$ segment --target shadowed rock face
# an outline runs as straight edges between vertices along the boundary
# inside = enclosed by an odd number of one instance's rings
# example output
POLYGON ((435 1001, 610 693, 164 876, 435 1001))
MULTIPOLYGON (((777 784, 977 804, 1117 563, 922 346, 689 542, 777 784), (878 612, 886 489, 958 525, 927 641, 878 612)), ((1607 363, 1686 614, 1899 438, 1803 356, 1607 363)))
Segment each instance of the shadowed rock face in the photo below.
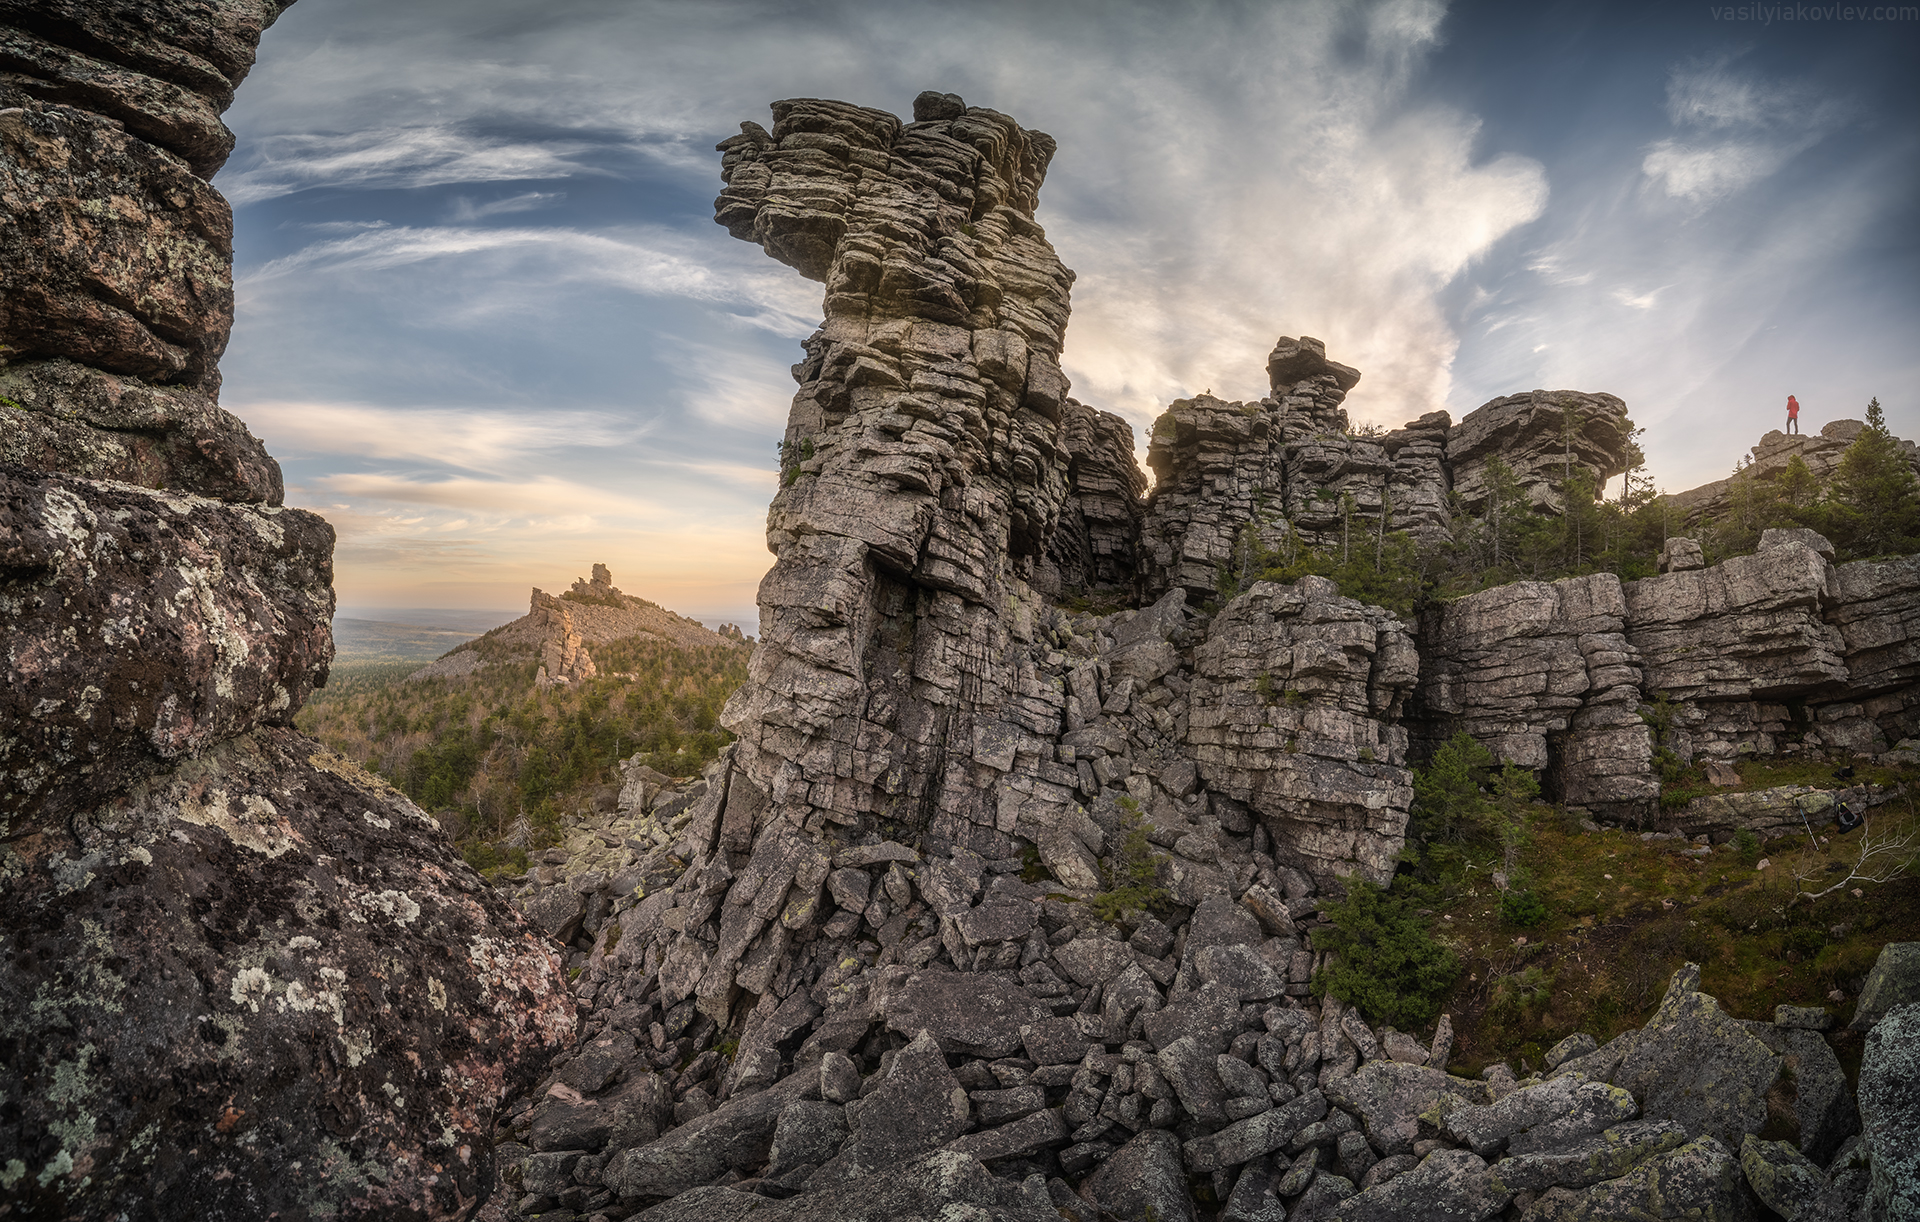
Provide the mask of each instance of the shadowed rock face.
POLYGON ((916 123, 843 103, 806 99, 775 103, 771 133, 752 123, 722 145, 727 188, 716 203, 716 220, 826 287, 826 321, 807 346, 785 440, 782 487, 769 512, 768 544, 779 560, 760 588, 763 634, 748 684, 729 706, 724 723, 741 736, 739 770, 772 797, 763 819, 813 830, 885 816, 954 839, 961 823, 995 829, 991 788, 1019 754, 1037 759, 1057 723, 1057 706, 1031 705, 1034 595, 1029 587, 1069 491, 1063 416, 1071 411, 1058 362, 1071 279, 1031 216, 1054 142, 991 110, 923 106, 916 123))
POLYGON ((281 507, 281 472, 257 440, 213 399, 232 314, 229 208, 206 180, 233 145, 219 117, 281 4, 271 0, 0 3, 0 350, 0 921, 8 950, 0 969, 0 1213, 61 1218, 465 1217, 492 1189, 492 1114, 572 1037, 576 1013, 551 949, 459 859, 430 820, 401 795, 288 728, 332 660, 331 527, 314 514, 281 507))

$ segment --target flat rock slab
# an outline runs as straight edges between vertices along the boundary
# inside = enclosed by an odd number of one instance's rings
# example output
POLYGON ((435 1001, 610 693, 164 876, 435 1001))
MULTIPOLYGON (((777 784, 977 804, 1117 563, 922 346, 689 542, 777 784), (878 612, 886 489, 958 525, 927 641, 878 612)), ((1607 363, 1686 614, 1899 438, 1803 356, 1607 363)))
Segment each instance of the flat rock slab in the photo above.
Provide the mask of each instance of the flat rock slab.
POLYGON ((1468 1150, 1442 1149, 1429 1154, 1417 1167, 1344 1200, 1327 1215, 1335 1222, 1481 1222, 1504 1209, 1512 1195, 1494 1180, 1485 1161, 1468 1150))
POLYGON ((1230 1125, 1216 1133, 1192 1139, 1183 1147, 1187 1165, 1198 1174, 1242 1165, 1285 1146, 1305 1128, 1325 1117, 1329 1108, 1321 1091, 1313 1091, 1283 1105, 1230 1125))
POLYGON ((1487 1083, 1451 1076, 1436 1068, 1376 1060, 1360 1066, 1353 1074, 1327 1085, 1327 1097, 1334 1103, 1360 1117, 1373 1147, 1384 1155, 1409 1154, 1420 1136, 1423 1114, 1427 1114, 1429 1130, 1436 1130, 1441 1117, 1464 1106, 1492 1103, 1492 1095, 1487 1083))
POLYGON ((809 1188, 823 1189, 920 1156, 949 1144, 971 1121, 969 1097, 948 1068, 945 1056, 931 1033, 923 1030, 912 1042, 894 1055, 881 1086, 848 1110, 855 1134, 846 1147, 808 1181, 809 1188))
POLYGON ((1750 1222, 1751 1212, 1744 1191, 1739 1162, 1729 1148, 1709 1135, 1647 1160, 1627 1175, 1578 1190, 1555 1188, 1543 1193, 1524 1216, 1527 1222, 1617 1222, 1621 1219, 1649 1222, 1750 1222))
POLYGON ((1493 1175, 1508 1191, 1541 1191, 1554 1187, 1578 1188, 1625 1175, 1646 1158, 1684 1145, 1688 1137, 1679 1125, 1669 1120, 1639 1120, 1616 1126, 1554 1150, 1505 1158, 1493 1165, 1493 1175))
POLYGON ((922 1030, 930 1032, 943 1051, 984 1058, 1012 1056, 1023 1047, 1022 1028, 1053 1018, 1052 1012, 1012 982, 997 976, 934 970, 917 973, 885 984, 875 1004, 890 1029, 913 1037, 922 1030))
POLYGON ((608 1159, 602 1177, 604 1185, 626 1199, 672 1197, 703 1186, 733 1170, 750 1173, 766 1162, 782 1112, 806 1075, 795 1075, 771 1089, 729 1100, 713 1111, 675 1129, 655 1142, 622 1151, 608 1159))
POLYGON ((1465 1107, 1447 1115, 1447 1129, 1485 1158, 1512 1143, 1514 1154, 1538 1153, 1598 1132, 1633 1117, 1638 1109, 1631 1094, 1623 1089, 1569 1075, 1511 1092, 1490 1105, 1465 1107))

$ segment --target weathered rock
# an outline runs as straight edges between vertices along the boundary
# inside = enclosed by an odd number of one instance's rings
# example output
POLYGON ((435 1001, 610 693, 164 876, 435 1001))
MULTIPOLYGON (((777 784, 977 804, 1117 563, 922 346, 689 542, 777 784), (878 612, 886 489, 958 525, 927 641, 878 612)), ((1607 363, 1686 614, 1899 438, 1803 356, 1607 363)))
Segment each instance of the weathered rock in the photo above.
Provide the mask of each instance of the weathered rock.
POLYGON ((1509 1147, 1516 1154, 1537 1153, 1601 1131, 1633 1117, 1637 1109, 1633 1097, 1624 1089, 1567 1075, 1514 1091, 1488 1105, 1460 1108, 1446 1115, 1447 1131, 1485 1157, 1509 1147))
POLYGON ((731 1099, 707 1114, 679 1126, 656 1141, 624 1150, 609 1158, 602 1173, 603 1184, 624 1198, 654 1198, 675 1196, 715 1180, 730 1169, 747 1173, 766 1164, 782 1112, 792 1098, 805 1095, 798 1075, 771 1089, 731 1099))
POLYGON ((1871 1192, 1873 1217, 1891 1219, 1920 1217, 1920 1102, 1920 1016, 1920 1003, 1908 1003, 1891 1010, 1867 1035, 1860 1071, 1858 1098, 1863 1133, 1871 1147, 1871 1192))
POLYGON ((1649 768, 1654 744, 1647 725, 1638 715, 1642 677, 1639 652, 1627 639, 1627 604, 1618 578, 1604 573, 1550 583, 1518 582, 1458 598, 1429 612, 1422 625, 1421 679, 1414 702, 1431 749, 1460 730, 1469 733, 1503 761, 1546 772, 1549 785, 1567 801, 1601 809, 1633 810, 1657 797, 1658 781, 1649 768))
POLYGON ((1032 1199, 1019 1185, 994 1178, 977 1160, 956 1152, 940 1151, 843 1184, 778 1201, 725 1187, 699 1187, 634 1216, 650 1222, 805 1222, 828 1217, 853 1222, 889 1222, 910 1218, 995 1218, 1013 1222, 1058 1222, 1059 1214, 1032 1199))
POLYGON ((1646 1119, 1674 1119, 1691 1133, 1713 1136, 1726 1148, 1761 1130, 1767 1118, 1766 1096, 1779 1075, 1783 1061, 1735 1020, 1723 1013, 1715 999, 1698 991, 1699 967, 1690 963, 1675 973, 1659 1010, 1645 1026, 1613 1077, 1614 1084, 1634 1094, 1646 1119))
POLYGON ((978 1057, 1004 1057, 1017 1052, 1023 1045, 1022 1029, 1050 1019, 1052 1015, 1018 986, 997 977, 932 970, 905 976, 896 983, 886 984, 876 998, 876 1008, 891 1029, 906 1034, 930 1033, 943 1050, 978 1057))
POLYGON ((1862 989, 1850 1027, 1854 1031, 1869 1031, 1896 1008, 1920 1000, 1920 942, 1887 943, 1881 949, 1862 989))
POLYGON ((52 475, 0 472, 0 536, 15 580, 0 595, 10 641, 0 693, 0 766, 9 780, 0 790, 0 812, 17 834, 29 827, 56 829, 136 781, 258 725, 289 723, 331 664, 331 526, 305 511, 243 505, 52 475))
POLYGON ((1493 1165, 1493 1176, 1508 1192, 1541 1191, 1553 1187, 1578 1188, 1623 1176, 1647 1157, 1677 1148, 1689 1139, 1683 1128, 1671 1120, 1637 1120, 1543 1150, 1504 1158, 1493 1165))
POLYGON ((1079 1194, 1089 1205, 1126 1222, 1193 1222, 1193 1208, 1180 1158, 1179 1139, 1165 1130, 1148 1128, 1119 1148, 1080 1186, 1079 1194))
POLYGON ((1584 1033, 1575 1033, 1560 1040, 1543 1054, 1543 1062, 1549 1070, 1555 1069, 1564 1063, 1574 1058, 1584 1056, 1597 1050, 1599 1046, 1597 1041, 1592 1035, 1584 1033))
POLYGON ((921 1031, 909 1045, 896 1054, 879 1088, 865 1095, 850 1118, 855 1133, 844 1149, 807 1182, 813 1190, 853 1179, 940 1148, 958 1136, 970 1122, 970 1107, 965 1089, 954 1079, 932 1033, 921 1031))
POLYGON ((1328 1099, 1360 1118, 1374 1147, 1385 1155, 1411 1153, 1415 1141, 1422 1136, 1422 1123, 1425 1118, 1430 1136, 1441 1120, 1464 1105, 1479 1106, 1493 1102, 1486 1083, 1452 1076, 1437 1068, 1374 1060, 1327 1088, 1328 1099))
POLYGON ((781 1111, 775 1125, 766 1174, 773 1177, 782 1176, 805 1164, 822 1164, 834 1156, 847 1139, 849 1132, 844 1107, 829 1101, 802 1100, 790 1101, 781 1111))
POLYGON ((548 1055, 573 1041, 574 1007, 553 957, 404 797, 290 730, 266 728, 210 746, 57 828, 25 831, 8 842, 0 908, 12 953, 0 978, 0 1040, 9 1050, 8 1116, 0 1123, 0 1166, 17 1159, 27 1171, 7 1188, 16 1206, 46 1216, 324 1211, 356 1216, 406 1210, 422 1217, 457 1217, 492 1189, 489 1131, 495 1106, 530 1087, 548 1055))
POLYGON ((1467 1150, 1443 1149, 1432 1152, 1413 1169, 1343 1200, 1329 1216, 1342 1222, 1479 1222, 1503 1210, 1512 1194, 1499 1185, 1484 1160, 1467 1150))
POLYGON ((1631 428, 1623 401, 1609 394, 1538 390, 1492 400, 1454 424, 1447 436, 1446 451, 1455 493, 1467 511, 1478 514, 1490 497, 1489 465, 1496 459, 1504 463, 1532 505, 1557 510, 1561 504, 1560 484, 1569 470, 1587 474, 1596 489, 1626 468, 1631 428))
POLYGON ((1330 581, 1309 577, 1289 587, 1260 581, 1219 612, 1206 642, 1196 649, 1189 742, 1208 787, 1249 805, 1265 824, 1279 855, 1329 887, 1339 875, 1356 873, 1380 884, 1390 879, 1411 800, 1411 773, 1405 768, 1406 734, 1396 725, 1399 709, 1417 674, 1418 660, 1410 638, 1392 615, 1339 596, 1330 581))
POLYGON ((0 369, 0 463, 44 473, 62 473, 94 480, 109 480, 238 503, 280 505, 283 493, 281 469, 241 421, 219 408, 210 397, 185 388, 149 384, 136 377, 113 375, 62 359, 19 362, 0 369))
POLYGON ((1327 1115, 1327 1101, 1320 1091, 1313 1091, 1280 1106, 1230 1125, 1216 1133, 1187 1141, 1184 1148, 1187 1164, 1194 1172, 1205 1172, 1234 1167, 1287 1146, 1307 1126, 1327 1115))
POLYGON ((1705 1136, 1646 1160, 1626 1175, 1579 1190, 1552 1188, 1535 1201, 1524 1217, 1532 1222, 1610 1222, 1621 1217, 1662 1222, 1745 1222, 1753 1216, 1742 1187, 1739 1162, 1732 1151, 1712 1136, 1705 1136))
POLYGON ((1036 571, 1035 586, 1053 595, 1116 589, 1131 591, 1138 574, 1143 496, 1148 482, 1133 456, 1133 429, 1118 416, 1088 407, 1069 397, 1062 402, 1061 443, 1068 456, 1069 495, 1062 504, 1057 528, 1048 536, 1046 558, 1053 571, 1036 571))
POLYGON ((1750 1135, 1744 1140, 1740 1153, 1740 1165, 1747 1183, 1761 1203, 1783 1218, 1793 1219, 1829 1187, 1827 1177, 1815 1163, 1786 1142, 1766 1141, 1750 1135))
POLYGON ((1817 1163, 1825 1166, 1846 1140, 1860 1131, 1859 1115, 1838 1058, 1824 1037, 1814 1030, 1788 1029, 1779 1032, 1787 1050, 1785 1066, 1792 1074, 1795 1118, 1799 1130, 1797 1144, 1800 1151, 1817 1163))
POLYGON ((1031 217, 1054 142, 989 109, 904 125, 891 114, 805 98, 776 103, 772 133, 755 128, 727 141, 716 220, 826 287, 826 322, 808 342, 786 436, 786 477, 769 516, 769 545, 779 559, 761 588, 763 634, 746 684, 723 718, 741 737, 737 765, 768 792, 779 818, 808 829, 884 816, 1004 856, 1025 804, 1035 802, 1041 759, 1060 723, 1061 697, 1041 676, 1029 585, 1070 490, 1062 424, 1066 382, 1058 367, 1070 278, 1031 217), (845 176, 866 176, 857 192, 845 176))

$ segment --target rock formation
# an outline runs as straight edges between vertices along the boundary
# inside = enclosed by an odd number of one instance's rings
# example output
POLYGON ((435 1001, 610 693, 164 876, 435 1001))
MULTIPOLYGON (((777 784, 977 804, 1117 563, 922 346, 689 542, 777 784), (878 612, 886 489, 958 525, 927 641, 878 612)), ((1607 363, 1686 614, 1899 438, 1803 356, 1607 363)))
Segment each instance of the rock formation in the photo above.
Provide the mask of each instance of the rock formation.
POLYGON ((571 1044, 575 1015, 554 957, 407 799, 288 728, 331 662, 331 528, 316 515, 283 507, 279 466, 214 397, 232 313, 229 209, 207 180, 233 144, 220 118, 279 4, 0 3, 0 280, 0 608, 7 644, 0 698, 0 912, 7 950, 0 972, 0 1213, 70 1218, 463 1217, 493 1188, 493 1109, 532 1082, 554 1048, 571 1044))
MULTIPOLYGON (((1836 472, 1848 447, 1866 427, 1863 421, 1842 418, 1825 424, 1817 434, 1788 434, 1771 429, 1751 449, 1737 475, 1664 497, 1676 527, 1689 530, 1725 515, 1733 507, 1736 479, 1762 485, 1778 482, 1798 457, 1813 478, 1824 482, 1836 472)), ((1900 442, 1910 466, 1920 475, 1920 447, 1909 441, 1900 442)))
POLYGON ((738 648, 752 640, 731 624, 714 630, 638 596, 625 594, 613 585, 609 568, 596 562, 590 579, 576 579, 570 589, 557 596, 533 588, 527 614, 460 646, 409 676, 409 680, 431 678, 459 678, 499 662, 521 662, 531 657, 537 667, 536 684, 541 687, 585 681, 601 674, 590 647, 646 638, 683 649, 738 648))

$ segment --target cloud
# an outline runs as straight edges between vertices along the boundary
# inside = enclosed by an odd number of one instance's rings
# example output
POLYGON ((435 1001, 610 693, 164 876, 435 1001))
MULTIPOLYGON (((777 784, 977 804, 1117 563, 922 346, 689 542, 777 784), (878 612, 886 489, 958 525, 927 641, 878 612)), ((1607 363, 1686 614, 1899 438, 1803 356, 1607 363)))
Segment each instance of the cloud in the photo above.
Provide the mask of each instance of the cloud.
POLYGON ((466 223, 497 215, 534 211, 554 204, 566 198, 566 192, 527 192, 507 198, 478 204, 463 196, 456 199, 450 219, 456 222, 466 223))
POLYGON ((470 132, 448 124, 335 133, 296 132, 262 137, 250 146, 246 167, 219 175, 218 186, 237 208, 313 187, 372 189, 407 189, 438 185, 555 178, 607 174, 588 157, 603 146, 583 139, 529 141, 470 132))
POLYGON ((329 456, 432 462, 496 474, 523 467, 541 453, 576 447, 600 447, 636 441, 647 427, 605 412, 547 411, 535 414, 514 410, 275 401, 247 403, 246 418, 282 458, 329 456))
POLYGON ((739 261, 717 263, 684 235, 656 226, 633 226, 599 232, 562 227, 387 226, 309 245, 239 276, 235 289, 244 293, 278 280, 328 275, 383 273, 434 262, 480 277, 495 288, 443 299, 445 306, 473 321, 497 308, 525 308, 531 297, 591 284, 649 296, 683 298, 744 309, 746 322, 783 334, 804 334, 818 323, 819 288, 784 271, 739 261))
POLYGON ((1645 311, 1655 308, 1660 294, 1672 285, 1666 285, 1636 295, 1630 289, 1618 288, 1611 291, 1610 295, 1613 300, 1622 305, 1635 309, 1645 311))
POLYGON ((1849 120, 1855 109, 1848 99, 1817 94, 1805 85, 1794 81, 1766 81, 1734 73, 1726 56, 1707 61, 1676 65, 1669 73, 1666 111, 1673 126, 1698 133, 1690 142, 1668 137, 1649 146, 1641 170, 1669 195, 1702 211, 1777 173, 1787 163, 1849 120))

